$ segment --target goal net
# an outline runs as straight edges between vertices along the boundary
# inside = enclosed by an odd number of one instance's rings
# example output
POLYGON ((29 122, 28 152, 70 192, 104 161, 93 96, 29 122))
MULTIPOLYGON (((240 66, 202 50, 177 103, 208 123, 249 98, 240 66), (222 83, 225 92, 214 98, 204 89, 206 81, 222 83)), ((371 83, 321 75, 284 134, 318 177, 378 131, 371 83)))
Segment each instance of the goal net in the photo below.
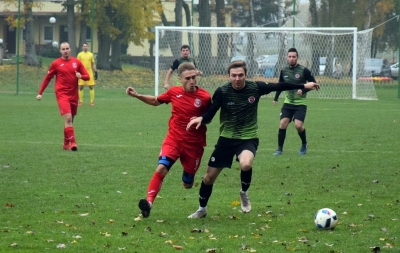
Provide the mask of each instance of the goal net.
MULTIPOLYGON (((248 67, 248 79, 269 82, 278 82, 280 70, 287 65, 286 57, 288 49, 292 47, 297 48, 299 55, 298 62, 310 69, 312 73, 321 87, 320 92, 312 92, 307 95, 311 98, 344 99, 364 99, 373 100, 377 98, 370 72, 364 72, 365 63, 370 54, 370 49, 372 34, 372 30, 358 32, 356 28, 266 28, 258 27, 254 28, 210 27, 168 27, 156 26, 155 55, 155 96, 165 91, 163 87, 166 75, 174 60, 180 57, 180 47, 184 44, 189 45, 191 49, 191 56, 195 59, 198 69, 203 72, 203 76, 198 77, 198 85, 206 89, 212 94, 215 89, 228 81, 227 68, 230 62, 234 60, 245 60, 248 67)), ((175 85, 177 81, 176 70, 171 77, 169 84, 171 86, 175 85)), ((274 94, 268 94, 271 98, 274 94)))

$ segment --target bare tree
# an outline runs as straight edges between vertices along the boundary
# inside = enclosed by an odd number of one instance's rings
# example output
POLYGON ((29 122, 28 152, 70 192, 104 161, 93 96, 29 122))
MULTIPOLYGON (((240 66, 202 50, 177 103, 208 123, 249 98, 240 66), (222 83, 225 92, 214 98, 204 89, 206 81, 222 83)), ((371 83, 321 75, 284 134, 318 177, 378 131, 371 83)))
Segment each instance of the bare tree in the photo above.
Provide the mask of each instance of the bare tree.
MULTIPOLYGON (((318 53, 319 49, 318 45, 319 43, 317 41, 313 40, 314 36, 309 36, 312 41, 313 46, 312 47, 312 65, 306 67, 309 67, 313 75, 318 75, 319 73, 319 57, 320 57, 318 53)), ((317 5, 316 0, 310 0, 309 13, 310 11, 311 17, 311 26, 314 27, 318 27, 318 16, 317 5)))
POLYGON ((76 56, 77 54, 76 37, 75 20, 75 0, 68 0, 66 1, 67 13, 67 24, 68 38, 68 42, 71 48, 71 54, 72 56, 76 56))
MULTIPOLYGON (((226 46, 229 44, 229 38, 228 34, 224 33, 218 33, 218 43, 217 48, 218 46, 217 57, 216 72, 219 74, 226 74, 226 68, 225 66, 229 63, 228 56, 228 51, 229 47, 226 46)), ((226 27, 225 8, 225 0, 216 0, 216 5, 215 7, 217 23, 217 27, 226 27)))
POLYGON ((25 19, 26 20, 25 25, 25 64, 31 66, 39 66, 39 62, 37 58, 34 40, 34 34, 33 19, 32 10, 33 0, 24 0, 24 5, 26 6, 26 10, 25 19))
MULTIPOLYGON (((202 34, 202 32, 199 36, 200 43, 199 48, 199 53, 198 57, 199 63, 199 69, 201 69, 204 75, 211 74, 213 69, 212 65, 210 62, 212 58, 212 54, 211 35, 209 34, 202 34)), ((211 27, 211 10, 209 0, 199 0, 198 11, 199 9, 199 27, 211 27)))
MULTIPOLYGON (((280 33, 279 37, 280 43, 280 45, 278 55, 278 61, 276 66, 274 75, 276 76, 279 75, 280 71, 286 64, 286 50, 285 52, 287 40, 286 36, 288 35, 280 33)), ((282 27, 284 24, 285 12, 284 14, 285 6, 285 1, 283 0, 278 0, 278 4, 279 8, 278 11, 279 27, 282 27)))
POLYGON ((87 40, 87 27, 88 27, 87 23, 89 19, 87 9, 88 9, 87 2, 85 1, 81 1, 80 4, 81 11, 80 22, 80 28, 79 43, 78 48, 80 48, 87 40))

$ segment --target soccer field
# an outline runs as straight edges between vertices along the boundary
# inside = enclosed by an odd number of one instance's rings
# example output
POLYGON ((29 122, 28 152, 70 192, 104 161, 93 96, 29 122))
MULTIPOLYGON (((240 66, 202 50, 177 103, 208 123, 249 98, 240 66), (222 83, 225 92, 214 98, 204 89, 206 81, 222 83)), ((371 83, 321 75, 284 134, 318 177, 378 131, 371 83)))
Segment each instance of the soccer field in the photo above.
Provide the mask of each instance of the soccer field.
POLYGON ((136 252, 176 252, 178 245, 186 252, 370 252, 372 247, 380 247, 382 252, 399 252, 400 218, 400 186, 399 182, 400 148, 400 102, 392 92, 393 99, 382 99, 374 101, 310 99, 305 125, 309 144, 306 156, 299 156, 300 140, 292 123, 288 128, 283 155, 278 157, 271 156, 276 149, 280 107, 284 99, 275 108, 270 98, 262 99, 259 106, 259 128, 260 144, 253 168, 253 179, 249 194, 253 209, 249 214, 241 214, 239 201, 240 175, 237 161, 231 169, 225 169, 215 183, 206 218, 195 220, 186 218, 198 208, 198 192, 207 162, 218 137, 219 123, 218 114, 208 127, 207 146, 193 189, 185 190, 181 184, 182 169, 178 161, 165 179, 160 193, 148 219, 140 218, 137 201, 146 196, 148 182, 155 171, 160 145, 167 131, 171 105, 152 107, 125 95, 124 90, 96 89, 96 106, 92 107, 87 103, 80 107, 74 123, 79 152, 62 151, 63 125, 54 96, 49 87, 41 102, 35 99, 36 93, 6 94, 0 92, 0 195, 1 203, 0 219, 1 229, 0 252, 136 252), (314 224, 314 213, 322 207, 329 207, 338 213, 339 223, 333 231, 318 230, 314 224))

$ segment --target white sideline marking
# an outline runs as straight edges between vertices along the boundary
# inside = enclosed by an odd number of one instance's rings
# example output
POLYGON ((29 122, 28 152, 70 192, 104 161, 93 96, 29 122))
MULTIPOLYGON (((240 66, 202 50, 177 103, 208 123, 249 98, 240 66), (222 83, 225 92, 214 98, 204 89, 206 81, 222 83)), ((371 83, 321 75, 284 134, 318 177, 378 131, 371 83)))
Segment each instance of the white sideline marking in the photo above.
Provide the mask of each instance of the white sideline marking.
MULTIPOLYGON (((310 153, 310 151, 314 153, 373 153, 392 154, 397 152, 389 151, 359 150, 323 150, 320 149, 316 150, 308 150, 310 153)), ((0 143, 13 143, 30 144, 39 145, 37 144, 47 145, 62 146, 62 143, 57 143, 37 141, 12 141, 0 140, 0 143)), ((136 146, 134 145, 104 144, 82 144, 78 143, 78 147, 81 146, 106 147, 112 147, 131 148, 136 146)), ((161 146, 161 142, 160 145, 154 146, 140 146, 141 149, 145 148, 154 149, 159 149, 161 146)), ((262 148, 257 150, 257 152, 264 151, 272 152, 277 150, 275 149, 268 149, 262 148)), ((299 150, 292 149, 294 150, 287 149, 284 151, 289 152, 296 152, 299 150)), ((214 149, 213 145, 205 147, 205 149, 214 149)))

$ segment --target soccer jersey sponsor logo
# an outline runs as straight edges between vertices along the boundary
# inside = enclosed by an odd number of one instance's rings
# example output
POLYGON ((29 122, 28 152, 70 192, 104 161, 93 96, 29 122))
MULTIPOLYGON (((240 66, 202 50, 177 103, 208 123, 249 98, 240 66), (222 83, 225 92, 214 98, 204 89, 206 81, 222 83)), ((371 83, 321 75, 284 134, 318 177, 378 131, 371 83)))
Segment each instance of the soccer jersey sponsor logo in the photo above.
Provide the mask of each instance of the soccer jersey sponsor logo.
POLYGON ((60 65, 60 66, 64 66, 64 63, 60 65))
POLYGON ((175 97, 179 98, 183 96, 182 95, 180 94, 175 97))
POLYGON ((201 105, 202 104, 200 99, 198 98, 196 98, 194 102, 194 106, 196 107, 200 107, 201 105))
POLYGON ((211 162, 215 162, 215 157, 212 157, 210 158, 211 162))
POLYGON ((252 96, 248 98, 248 102, 250 103, 254 103, 256 99, 254 98, 256 97, 252 96))
POLYGON ((300 74, 296 73, 298 74, 295 74, 295 78, 298 78, 296 79, 300 78, 300 74))
POLYGON ((73 68, 77 68, 77 63, 75 62, 72 64, 73 68))

